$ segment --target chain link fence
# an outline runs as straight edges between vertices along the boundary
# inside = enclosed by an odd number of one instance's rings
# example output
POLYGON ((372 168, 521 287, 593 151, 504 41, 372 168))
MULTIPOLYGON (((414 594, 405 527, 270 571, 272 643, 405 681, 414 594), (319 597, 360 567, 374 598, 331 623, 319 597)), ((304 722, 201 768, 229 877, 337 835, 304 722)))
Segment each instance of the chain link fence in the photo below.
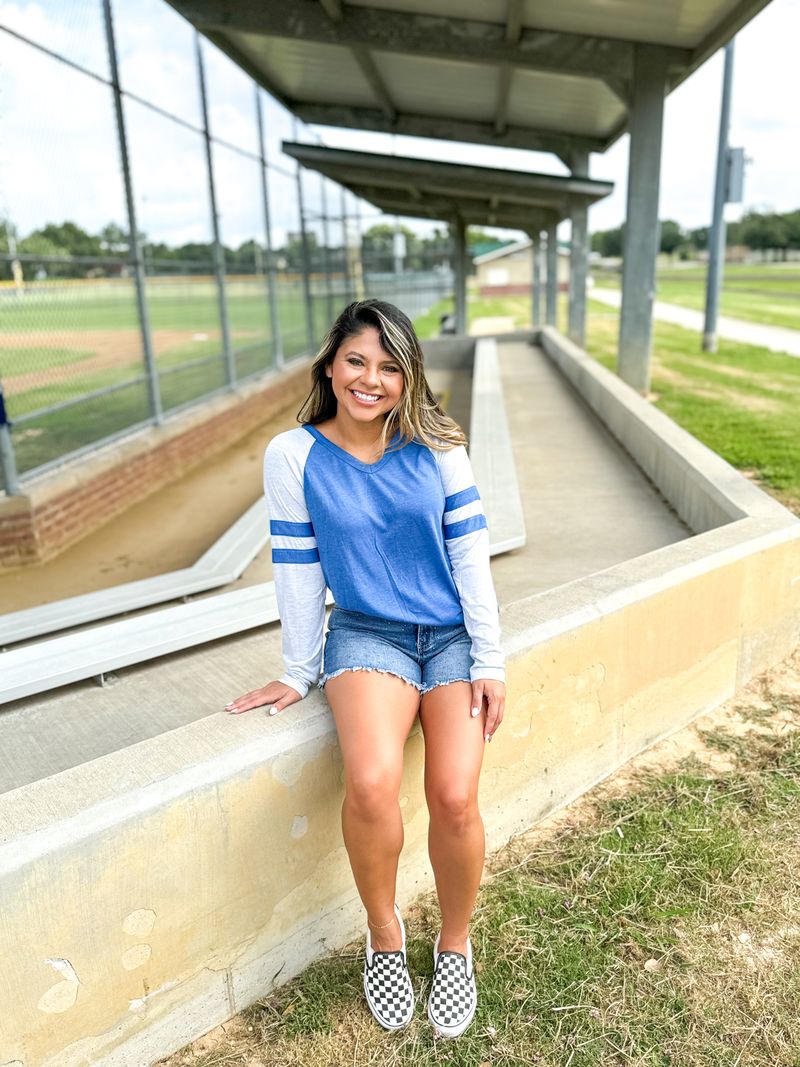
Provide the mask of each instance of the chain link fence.
POLYGON ((52 5, 7 5, 0 9, 0 142, 0 454, 5 492, 16 492, 32 476, 85 451, 271 371, 313 350, 344 303, 365 294, 393 301, 415 319, 452 297, 453 279, 447 248, 411 264, 360 251, 365 225, 382 219, 338 185, 282 155, 281 140, 319 140, 161 0, 144 0, 136 5, 100 0, 64 0, 52 5))

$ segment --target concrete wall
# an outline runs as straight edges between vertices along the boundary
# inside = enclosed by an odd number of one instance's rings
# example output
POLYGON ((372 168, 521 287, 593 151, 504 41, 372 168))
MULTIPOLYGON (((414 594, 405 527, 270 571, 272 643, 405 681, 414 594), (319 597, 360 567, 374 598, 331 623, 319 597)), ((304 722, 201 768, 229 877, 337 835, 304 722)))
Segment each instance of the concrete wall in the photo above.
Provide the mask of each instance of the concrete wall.
MULTIPOLYGON (((0 797, 0 955, 0 1065, 18 1062, 26 1067, 142 1066, 228 1018, 327 950, 363 933, 363 917, 341 839, 342 767, 332 718, 317 694, 274 720, 259 711, 233 720, 221 713, 0 797)), ((800 522, 707 450, 693 450, 692 439, 611 375, 550 333, 542 342, 598 413, 605 412, 625 445, 651 463, 663 488, 702 523, 717 514, 717 527, 577 581, 501 607, 508 663, 508 702, 505 722, 487 750, 480 795, 490 849, 576 797, 637 753, 727 698, 754 674, 785 657, 800 639, 800 522)), ((397 897, 401 904, 432 883, 426 853, 427 818, 422 790, 423 739, 417 726, 408 739, 401 796, 406 836, 397 897)))

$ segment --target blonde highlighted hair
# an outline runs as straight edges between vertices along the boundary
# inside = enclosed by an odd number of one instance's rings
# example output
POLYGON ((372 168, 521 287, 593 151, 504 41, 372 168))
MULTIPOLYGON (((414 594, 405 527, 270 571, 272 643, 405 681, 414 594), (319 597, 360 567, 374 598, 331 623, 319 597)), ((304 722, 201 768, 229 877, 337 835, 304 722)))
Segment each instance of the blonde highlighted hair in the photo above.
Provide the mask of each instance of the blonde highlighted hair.
POLYGON ((345 341, 369 327, 377 328, 381 347, 400 365, 404 378, 404 389, 397 403, 386 416, 379 441, 381 456, 397 432, 400 436, 397 449, 414 440, 442 452, 467 443, 465 435, 458 425, 439 405, 425 378, 423 352, 412 323, 400 309, 390 303, 374 299, 352 302, 340 314, 325 337, 312 365, 312 389, 297 415, 299 422, 313 425, 334 417, 337 409, 337 402, 326 370, 345 341))

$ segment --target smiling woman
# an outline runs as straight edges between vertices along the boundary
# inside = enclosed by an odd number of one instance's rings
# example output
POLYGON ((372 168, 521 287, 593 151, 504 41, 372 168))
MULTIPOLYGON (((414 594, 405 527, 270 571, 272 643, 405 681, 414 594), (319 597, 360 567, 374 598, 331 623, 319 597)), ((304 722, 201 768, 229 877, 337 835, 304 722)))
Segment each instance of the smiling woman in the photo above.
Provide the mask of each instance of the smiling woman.
POLYGON ((438 1033, 455 1038, 472 1022, 477 1001, 468 928, 482 872, 485 844, 477 797, 483 750, 504 717, 505 686, 497 603, 490 570, 488 528, 460 427, 440 408, 426 380, 420 343, 408 318, 392 304, 369 299, 347 306, 328 333, 312 367, 312 390, 298 415, 301 427, 276 435, 266 449, 264 471, 285 666, 283 677, 228 704, 227 711, 237 714, 268 703, 272 715, 304 697, 314 683, 324 690, 334 717, 344 762, 346 793, 341 815, 345 844, 368 924, 363 983, 368 1006, 381 1026, 396 1030, 411 1021, 414 999, 405 950, 405 929, 395 898, 398 861, 404 837, 399 797, 405 739, 419 713, 425 744, 425 790, 430 816, 429 850, 441 906, 442 926, 434 948, 435 971, 427 1014, 438 1033), (333 592, 335 603, 324 642, 326 588, 333 592))

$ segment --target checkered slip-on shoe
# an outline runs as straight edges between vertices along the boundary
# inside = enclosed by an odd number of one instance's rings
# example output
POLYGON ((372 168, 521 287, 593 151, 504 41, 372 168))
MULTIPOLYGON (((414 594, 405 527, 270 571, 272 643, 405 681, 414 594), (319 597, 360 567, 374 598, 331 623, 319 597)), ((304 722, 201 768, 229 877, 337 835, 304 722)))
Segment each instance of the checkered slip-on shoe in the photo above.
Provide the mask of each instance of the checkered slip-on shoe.
POLYGON ((392 1030, 406 1026, 412 1018, 414 1003, 413 989, 407 966, 405 929, 399 909, 395 902, 394 911, 399 923, 402 937, 402 949, 391 951, 373 951, 369 926, 367 931, 366 956, 364 966, 364 991, 368 1005, 374 1017, 384 1028, 392 1030))
POLYGON ((440 935, 437 935, 434 950, 434 972, 427 1010, 428 1017, 437 1032, 444 1037, 457 1037, 465 1031, 473 1019, 477 1003, 477 992, 473 969, 471 940, 467 938, 467 954, 446 950, 439 952, 440 935))

